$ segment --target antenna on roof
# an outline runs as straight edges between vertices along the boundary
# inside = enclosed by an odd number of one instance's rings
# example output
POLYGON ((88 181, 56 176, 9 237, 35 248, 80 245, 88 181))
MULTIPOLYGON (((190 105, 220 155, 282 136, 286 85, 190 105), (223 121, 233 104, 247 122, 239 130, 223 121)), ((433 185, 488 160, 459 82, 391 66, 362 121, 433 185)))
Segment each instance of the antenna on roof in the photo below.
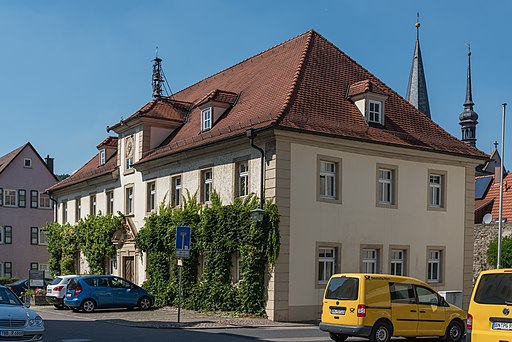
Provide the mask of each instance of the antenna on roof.
POLYGON ((157 98, 157 99, 162 97, 164 92, 165 92, 167 96, 172 96, 172 92, 168 85, 168 83, 164 73, 161 65, 162 59, 158 57, 158 47, 156 47, 154 62, 153 67, 152 82, 153 98, 157 98))

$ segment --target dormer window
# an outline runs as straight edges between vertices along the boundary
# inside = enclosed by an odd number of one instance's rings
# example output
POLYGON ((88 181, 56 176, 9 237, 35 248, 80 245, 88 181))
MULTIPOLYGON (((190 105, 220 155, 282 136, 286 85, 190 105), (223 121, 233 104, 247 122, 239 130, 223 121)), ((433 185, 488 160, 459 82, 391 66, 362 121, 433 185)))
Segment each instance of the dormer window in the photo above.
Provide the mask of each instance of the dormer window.
POLYGON ((201 111, 201 130, 204 131, 211 129, 212 125, 212 109, 213 108, 209 107, 204 109, 201 111))
POLYGON ((382 119, 383 118, 382 113, 382 103, 379 101, 369 100, 368 121, 369 122, 380 124, 383 124, 382 119))
POLYGON ((100 166, 105 164, 105 158, 106 160, 105 154, 105 150, 103 149, 99 151, 99 164, 100 166))

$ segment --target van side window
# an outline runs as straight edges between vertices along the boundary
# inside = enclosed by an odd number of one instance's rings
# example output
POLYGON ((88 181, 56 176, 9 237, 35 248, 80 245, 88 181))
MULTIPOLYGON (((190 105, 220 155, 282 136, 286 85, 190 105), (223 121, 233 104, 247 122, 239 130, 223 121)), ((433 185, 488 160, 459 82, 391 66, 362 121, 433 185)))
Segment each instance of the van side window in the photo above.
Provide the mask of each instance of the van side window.
POLYGON ((436 293, 429 289, 424 287, 416 286, 416 291, 418 299, 418 304, 429 305, 439 305, 440 300, 439 299, 438 295, 436 293))
POLYGON ((389 283, 391 300, 394 303, 415 304, 416 300, 412 284, 396 283, 389 283))

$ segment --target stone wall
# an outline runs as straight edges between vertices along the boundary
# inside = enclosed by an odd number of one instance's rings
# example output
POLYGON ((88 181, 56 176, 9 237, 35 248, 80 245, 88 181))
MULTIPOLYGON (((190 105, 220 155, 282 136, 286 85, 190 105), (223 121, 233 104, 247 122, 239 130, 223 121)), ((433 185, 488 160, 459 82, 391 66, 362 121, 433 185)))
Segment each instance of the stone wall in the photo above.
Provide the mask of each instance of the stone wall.
MULTIPOLYGON (((496 265, 489 265, 487 262, 487 252, 490 242, 497 238, 498 234, 498 224, 476 224, 474 232, 474 255, 473 268, 474 280, 478 276, 481 271, 489 269, 496 268, 496 265)), ((512 232, 512 223, 506 223, 503 227, 503 237, 510 236, 512 232)))

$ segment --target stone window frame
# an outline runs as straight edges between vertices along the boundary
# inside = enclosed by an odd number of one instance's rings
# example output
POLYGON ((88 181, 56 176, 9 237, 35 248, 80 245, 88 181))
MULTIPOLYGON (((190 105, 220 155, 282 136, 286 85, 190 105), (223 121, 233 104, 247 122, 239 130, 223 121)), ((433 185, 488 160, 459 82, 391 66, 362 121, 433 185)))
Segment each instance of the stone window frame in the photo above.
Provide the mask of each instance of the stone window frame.
POLYGON ((156 203, 157 199, 157 192, 156 179, 152 179, 146 182, 146 200, 145 207, 146 213, 148 213, 155 212, 157 207, 156 203), (153 188, 152 189, 149 187, 153 186, 153 188))
POLYGON ((392 251, 395 250, 403 250, 404 252, 404 259, 403 268, 404 274, 401 275, 405 276, 409 276, 410 274, 410 261, 409 263, 410 255, 410 246, 408 245, 389 245, 389 264, 388 262, 389 270, 389 274, 391 274, 392 256, 392 251))
POLYGON ((341 261, 342 243, 330 242, 320 241, 316 241, 315 246, 315 263, 314 284, 315 288, 325 288, 328 282, 323 283, 318 279, 319 265, 320 260, 319 255, 320 248, 335 248, 335 255, 334 257, 335 261, 334 266, 334 270, 333 274, 340 273, 341 271, 341 261))
POLYGON ((376 163, 376 207, 387 208, 398 209, 398 183, 399 167, 396 165, 385 164, 381 163, 376 163), (392 172, 392 184, 391 182, 392 199, 391 203, 385 203, 380 201, 380 176, 379 171, 382 170, 388 170, 392 172))
POLYGON ((446 246, 426 246, 426 252, 425 275, 425 282, 430 285, 441 286, 445 286, 446 254, 446 246), (439 281, 435 281, 429 280, 428 268, 429 260, 429 251, 440 251, 439 272, 439 281))
POLYGON ((376 273, 374 274, 382 274, 383 262, 382 263, 383 245, 381 244, 361 244, 360 247, 360 272, 365 274, 364 270, 363 257, 363 251, 366 249, 376 249, 377 251, 377 258, 376 273))
POLYGON ((105 192, 105 200, 106 208, 105 208, 107 216, 108 214, 113 215, 114 213, 114 189, 112 188, 110 189, 106 189, 105 192))
POLYGON ((128 216, 134 216, 135 207, 135 188, 133 183, 129 183, 124 186, 124 207, 125 215, 128 216), (130 213, 128 210, 129 208, 129 204, 128 191, 130 189, 132 190, 131 195, 131 209, 130 213))
POLYGON ((319 202, 342 204, 342 193, 341 195, 342 187, 342 159, 337 157, 317 154, 317 159, 316 182, 316 200, 319 202), (334 198, 324 197, 320 195, 320 184, 321 162, 329 162, 335 164, 335 194, 334 198))
POLYGON ((173 207, 180 206, 182 203, 183 191, 183 175, 181 174, 178 174, 171 176, 171 183, 170 181, 171 189, 171 206, 173 207), (179 180, 181 184, 177 185, 176 181, 179 180), (179 197, 178 195, 179 192, 179 197))
POLYGON ((251 194, 251 177, 252 171, 250 166, 251 159, 251 155, 246 155, 239 157, 235 158, 234 157, 232 161, 233 165, 233 194, 234 198, 240 197, 244 198, 251 194), (247 195, 240 196, 240 175, 239 168, 242 163, 247 163, 247 195))
POLYGON ((427 210, 432 211, 447 211, 447 171, 444 170, 428 169, 427 180, 427 210), (436 175, 441 177, 441 184, 440 188, 441 190, 441 206, 433 206, 432 204, 430 183, 430 179, 431 175, 436 175))
POLYGON ((77 196, 76 198, 75 196, 75 222, 76 222, 80 221, 81 217, 81 211, 82 213, 81 206, 81 196, 77 196))

